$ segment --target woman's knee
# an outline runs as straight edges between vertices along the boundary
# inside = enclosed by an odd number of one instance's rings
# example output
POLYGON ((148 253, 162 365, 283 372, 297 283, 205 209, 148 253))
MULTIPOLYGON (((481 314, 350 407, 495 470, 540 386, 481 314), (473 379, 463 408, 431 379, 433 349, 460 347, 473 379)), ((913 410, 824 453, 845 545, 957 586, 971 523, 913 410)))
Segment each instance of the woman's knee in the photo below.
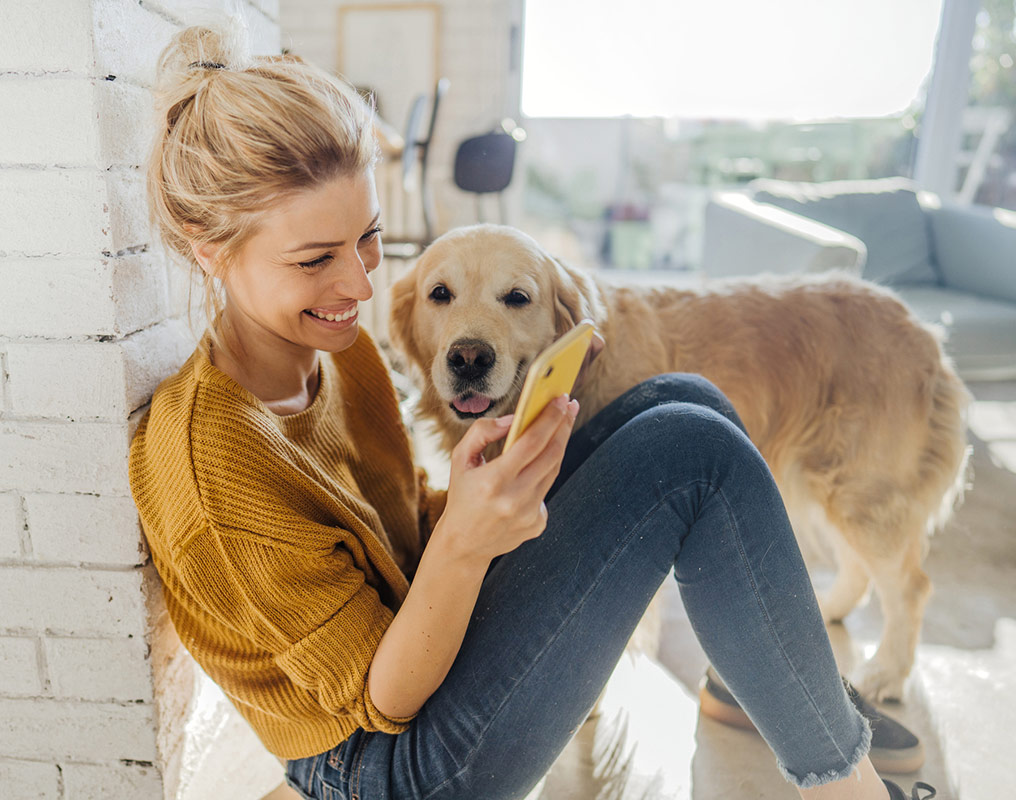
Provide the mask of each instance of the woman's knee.
POLYGON ((664 468, 668 472, 680 466, 696 466, 711 472, 729 462, 749 456, 754 457, 756 451, 735 416, 731 417, 705 403, 686 401, 661 404, 646 410, 631 419, 623 428, 631 452, 638 452, 642 461, 664 468))
POLYGON ((637 386, 642 395, 654 398, 658 404, 669 402, 681 402, 697 404, 711 409, 731 421, 743 432, 745 428, 732 404, 723 392, 713 383, 701 374, 681 372, 659 374, 637 386))

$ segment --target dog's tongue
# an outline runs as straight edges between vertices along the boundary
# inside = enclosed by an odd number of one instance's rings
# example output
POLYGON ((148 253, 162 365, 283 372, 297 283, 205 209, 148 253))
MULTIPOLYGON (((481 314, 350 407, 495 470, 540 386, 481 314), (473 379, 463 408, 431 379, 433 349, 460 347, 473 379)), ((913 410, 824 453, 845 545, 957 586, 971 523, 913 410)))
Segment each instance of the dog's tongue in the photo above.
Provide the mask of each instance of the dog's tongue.
POLYGON ((458 397, 453 400, 453 404, 456 409, 464 413, 477 414, 481 413, 487 410, 491 403, 490 398, 480 395, 470 394, 462 397, 458 397))

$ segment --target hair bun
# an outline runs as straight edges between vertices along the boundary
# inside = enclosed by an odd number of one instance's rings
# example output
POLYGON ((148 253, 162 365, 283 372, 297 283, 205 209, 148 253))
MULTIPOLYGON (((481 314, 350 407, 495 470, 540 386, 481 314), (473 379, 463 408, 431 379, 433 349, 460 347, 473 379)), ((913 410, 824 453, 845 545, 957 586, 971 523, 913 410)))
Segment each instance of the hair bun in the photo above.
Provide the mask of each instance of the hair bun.
POLYGON ((181 92, 196 91, 196 86, 189 86, 196 78, 200 81, 208 70, 244 70, 252 64, 250 38, 246 22, 241 15, 215 15, 175 33, 160 55, 156 69, 155 92, 157 100, 168 101, 170 106, 180 101, 181 92))

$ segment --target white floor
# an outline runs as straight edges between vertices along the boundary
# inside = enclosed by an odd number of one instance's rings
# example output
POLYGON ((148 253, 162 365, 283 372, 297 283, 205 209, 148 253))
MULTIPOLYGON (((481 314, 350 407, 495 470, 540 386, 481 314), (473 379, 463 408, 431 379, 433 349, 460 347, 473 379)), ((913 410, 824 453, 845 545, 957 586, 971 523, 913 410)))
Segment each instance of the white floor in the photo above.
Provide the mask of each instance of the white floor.
MULTIPOLYGON (((983 800, 1011 795, 1007 760, 1016 726, 1016 382, 971 385, 977 400, 971 418, 971 441, 974 446, 972 488, 952 522, 932 540, 926 568, 936 586, 926 616, 916 664, 903 703, 885 707, 886 712, 904 722, 924 740, 927 764, 916 774, 891 777, 907 789, 915 779, 935 785, 942 800, 983 800)), ((706 663, 685 617, 676 588, 669 581, 665 594, 664 639, 659 659, 625 657, 608 685, 598 716, 587 722, 528 800, 718 800, 722 798, 795 798, 797 792, 779 776, 771 753, 758 736, 699 717, 695 695, 706 663)), ((829 631, 843 671, 872 649, 881 627, 877 603, 872 602, 829 631)), ((273 800, 297 797, 284 786, 269 796, 273 800)))

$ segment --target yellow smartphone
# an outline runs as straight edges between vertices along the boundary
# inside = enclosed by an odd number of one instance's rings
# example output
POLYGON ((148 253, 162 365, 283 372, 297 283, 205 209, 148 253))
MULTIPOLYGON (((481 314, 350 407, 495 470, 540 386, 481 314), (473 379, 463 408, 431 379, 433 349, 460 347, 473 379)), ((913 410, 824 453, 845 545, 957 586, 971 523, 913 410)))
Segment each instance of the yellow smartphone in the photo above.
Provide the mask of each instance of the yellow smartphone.
POLYGON ((570 393, 589 347, 595 329, 592 320, 583 320, 539 354, 529 367, 512 422, 505 440, 503 452, 507 451, 518 437, 556 396, 570 393))

